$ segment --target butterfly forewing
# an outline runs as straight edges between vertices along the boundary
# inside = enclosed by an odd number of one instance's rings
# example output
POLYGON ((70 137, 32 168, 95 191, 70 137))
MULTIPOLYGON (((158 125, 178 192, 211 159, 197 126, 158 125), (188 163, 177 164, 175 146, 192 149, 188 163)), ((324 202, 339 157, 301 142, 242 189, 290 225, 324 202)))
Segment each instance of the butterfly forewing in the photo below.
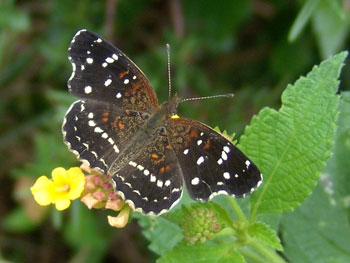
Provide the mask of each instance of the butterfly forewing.
POLYGON ((79 159, 83 161, 88 162, 91 168, 98 168, 104 172, 107 172, 109 167, 124 149, 125 145, 132 139, 136 131, 139 130, 144 121, 140 112, 127 110, 123 110, 111 104, 106 104, 100 101, 87 100, 85 101, 80 100, 73 103, 66 115, 62 128, 65 142, 71 151, 76 154, 79 159))
POLYGON ((240 150, 224 137, 209 127, 197 121, 181 118, 170 120, 169 131, 170 141, 175 151, 181 166, 186 186, 191 197, 195 199, 204 201, 209 200, 218 194, 228 194, 237 197, 242 197, 250 193, 259 186, 262 180, 262 176, 260 172, 250 159, 247 158, 240 150))
POLYGON ((115 104, 125 109, 147 111, 159 108, 157 97, 149 81, 138 67, 124 54, 118 49, 104 40, 94 33, 84 30, 80 30, 75 35, 68 50, 69 58, 72 64, 73 70, 72 74, 68 82, 68 86, 71 93, 79 98, 83 98, 102 101, 115 104))

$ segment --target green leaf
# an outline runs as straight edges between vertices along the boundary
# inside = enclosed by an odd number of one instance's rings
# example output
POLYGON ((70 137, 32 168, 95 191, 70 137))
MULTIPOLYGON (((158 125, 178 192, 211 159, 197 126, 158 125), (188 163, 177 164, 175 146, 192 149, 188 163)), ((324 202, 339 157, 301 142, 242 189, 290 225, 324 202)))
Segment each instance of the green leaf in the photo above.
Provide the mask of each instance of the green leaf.
POLYGON ((295 209, 309 195, 316 184, 321 171, 331 154, 330 150, 332 146, 336 128, 337 110, 339 97, 336 93, 339 84, 338 77, 347 53, 343 52, 330 58, 314 68, 306 77, 302 77, 293 85, 289 85, 282 95, 282 106, 279 111, 269 108, 265 108, 252 120, 251 125, 247 127, 240 141, 240 148, 246 154, 258 165, 264 175, 264 181, 262 187, 251 196, 251 220, 254 221, 259 213, 281 212, 295 209))
POLYGON ((300 33, 304 28, 307 23, 310 19, 311 15, 312 15, 319 4, 320 0, 308 0, 304 5, 300 12, 299 13, 291 28, 288 36, 288 40, 292 42, 293 41, 297 38, 300 33))
POLYGON ((23 208, 19 207, 18 207, 13 210, 5 217, 4 217, 2 221, 1 226, 8 231, 16 233, 20 233, 33 231, 37 226, 36 222, 35 224, 31 219, 29 219, 26 213, 23 208))
POLYGON ((162 217, 151 218, 147 216, 145 216, 138 214, 134 214, 134 217, 137 217, 139 219, 139 223, 143 229, 143 233, 147 239, 151 241, 149 248, 151 250, 156 254, 160 255, 167 251, 171 249, 178 243, 183 239, 182 231, 177 225, 162 217))
POLYGON ((328 180, 330 184, 328 191, 334 195, 334 197, 339 199, 344 207, 344 208, 348 209, 350 216, 350 172, 349 168, 350 152, 350 92, 342 92, 339 107, 340 115, 339 113, 337 133, 332 157, 330 158, 324 171, 325 176, 325 180, 328 180))
POLYGON ((157 260, 157 263, 207 263, 244 263, 246 262, 242 255, 229 243, 223 244, 219 244, 212 242, 207 242, 204 244, 189 245, 183 241, 173 249, 163 254, 162 257, 157 260))
POLYGON ((267 225, 263 223, 259 222, 249 226, 248 229, 249 234, 253 237, 259 240, 277 250, 282 251, 283 249, 280 240, 276 234, 276 232, 267 225))
POLYGON ((309 199, 305 201, 301 207, 297 209, 292 213, 288 213, 284 215, 281 223, 282 227, 283 238, 285 245, 285 253, 291 262, 350 262, 350 231, 349 224, 345 210, 342 206, 340 199, 332 199, 324 192, 321 181, 309 199), (332 260, 337 258, 337 261, 332 260))
POLYGON ((334 5, 339 5, 338 1, 332 0, 324 0, 320 2, 320 3, 316 11, 313 16, 312 23, 320 51, 322 57, 326 58, 340 51, 344 44, 349 32, 350 26, 350 18, 345 19, 345 18, 339 15, 339 11, 340 7, 335 9, 334 5))

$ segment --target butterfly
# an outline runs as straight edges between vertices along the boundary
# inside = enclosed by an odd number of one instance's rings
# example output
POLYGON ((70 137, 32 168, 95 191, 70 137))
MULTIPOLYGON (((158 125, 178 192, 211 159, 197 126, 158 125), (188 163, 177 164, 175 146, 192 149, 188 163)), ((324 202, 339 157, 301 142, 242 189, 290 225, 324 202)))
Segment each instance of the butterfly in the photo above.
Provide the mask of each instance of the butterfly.
POLYGON ((248 158, 229 140, 208 126, 198 121, 177 117, 176 110, 181 99, 176 96, 159 105, 156 94, 145 74, 123 52, 94 33, 84 29, 77 32, 71 42, 68 52, 73 71, 68 81, 68 90, 79 99, 70 106, 63 121, 62 130, 66 145, 80 160, 110 176, 115 184, 115 191, 133 209, 142 213, 158 215, 168 211, 181 199, 184 186, 193 200, 207 201, 220 194, 225 194, 237 197, 243 197, 255 190, 262 182, 262 175, 254 163, 248 158))

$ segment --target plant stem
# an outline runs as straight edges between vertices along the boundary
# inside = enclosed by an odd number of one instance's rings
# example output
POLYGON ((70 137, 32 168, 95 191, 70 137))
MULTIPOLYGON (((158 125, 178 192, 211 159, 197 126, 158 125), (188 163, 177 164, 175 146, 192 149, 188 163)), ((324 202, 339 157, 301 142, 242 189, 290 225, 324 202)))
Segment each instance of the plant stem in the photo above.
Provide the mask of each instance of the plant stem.
POLYGON ((245 249, 239 249, 239 253, 243 255, 246 259, 250 259, 252 262, 261 263, 266 263, 266 259, 262 257, 261 256, 261 255, 251 250, 245 249))
POLYGON ((260 254, 264 256, 264 258, 268 260, 268 261, 265 262, 274 263, 285 263, 284 259, 282 258, 278 255, 271 249, 265 246, 260 242, 256 240, 252 239, 251 240, 249 243, 249 245, 250 245, 257 250, 260 254))
POLYGON ((246 217, 243 212, 241 208, 238 204, 236 200, 234 198, 227 196, 229 197, 227 197, 234 212, 239 220, 243 222, 248 222, 246 217))

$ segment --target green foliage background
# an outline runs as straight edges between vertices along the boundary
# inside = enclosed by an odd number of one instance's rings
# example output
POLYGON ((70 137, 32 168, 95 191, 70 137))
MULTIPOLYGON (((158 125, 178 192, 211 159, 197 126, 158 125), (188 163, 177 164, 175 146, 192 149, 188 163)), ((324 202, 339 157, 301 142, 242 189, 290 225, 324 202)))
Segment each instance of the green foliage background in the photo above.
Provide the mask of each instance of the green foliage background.
MULTIPOLYGON (((67 167, 79 164, 63 143, 60 128, 65 111, 75 99, 67 92, 66 82, 71 72, 71 66, 67 58, 67 48, 72 37, 77 30, 85 28, 98 33, 114 43, 139 65, 151 81, 161 101, 167 100, 168 86, 165 43, 171 44, 173 89, 182 97, 203 96, 235 92, 235 99, 218 99, 181 104, 178 115, 189 117, 237 134, 238 139, 242 133, 240 148, 259 164, 263 172, 275 169, 276 174, 289 174, 290 184, 284 184, 280 177, 268 173, 266 179, 267 184, 251 198, 252 211, 247 219, 254 223, 249 228, 250 234, 277 250, 282 250, 276 232, 285 249, 278 255, 287 262, 349 262, 350 174, 350 134, 349 103, 350 75, 349 58, 345 61, 338 93, 342 93, 338 113, 334 111, 339 100, 334 96, 332 104, 323 96, 315 96, 315 102, 310 102, 311 112, 326 112, 318 108, 317 101, 333 110, 321 120, 306 114, 302 103, 305 97, 311 97, 308 87, 320 87, 327 82, 334 95, 341 57, 334 59, 318 73, 313 72, 307 80, 301 79, 282 94, 289 83, 293 83, 327 58, 349 48, 350 40, 350 0, 308 0, 304 1, 266 0, 201 1, 195 0, 118 0, 93 1, 89 0, 20 0, 1 0, 0 5, 0 261, 23 262, 153 262, 161 255, 159 262, 194 262, 192 255, 198 255, 197 262, 267 262, 255 260, 250 250, 238 250, 228 242, 190 247, 180 242, 182 235, 177 225, 171 223, 176 216, 155 220, 141 217, 121 230, 111 229, 106 223, 106 213, 102 211, 89 211, 77 201, 67 212, 59 213, 49 208, 39 208, 33 201, 28 188, 38 176, 49 173, 57 166, 67 167), (305 149, 306 159, 294 160, 287 170, 283 163, 291 161, 286 157, 278 160, 280 151, 288 149, 282 137, 272 137, 275 131, 286 131, 297 138, 292 144, 302 145, 315 139, 315 145, 320 139, 318 130, 323 130, 339 114, 338 123, 332 157, 328 161, 317 187, 313 188, 329 155, 327 151, 333 144, 332 129, 324 143, 305 149), (314 135, 298 124, 300 120, 314 120, 314 135), (296 197, 293 203, 273 200, 275 196, 296 197), (307 178, 299 177, 297 172, 304 168, 313 175, 307 178), (270 156, 270 162, 263 161, 265 156, 270 156), (299 206, 313 189, 312 195, 299 206), (264 223, 254 221, 259 216, 264 223), (307 166, 311 160, 315 167, 307 166), (276 165, 276 158, 282 165, 276 165)), ((229 216, 235 217, 226 201, 218 198, 218 203, 228 207, 229 216)), ((248 200, 239 200, 244 212, 248 211, 248 200)))

